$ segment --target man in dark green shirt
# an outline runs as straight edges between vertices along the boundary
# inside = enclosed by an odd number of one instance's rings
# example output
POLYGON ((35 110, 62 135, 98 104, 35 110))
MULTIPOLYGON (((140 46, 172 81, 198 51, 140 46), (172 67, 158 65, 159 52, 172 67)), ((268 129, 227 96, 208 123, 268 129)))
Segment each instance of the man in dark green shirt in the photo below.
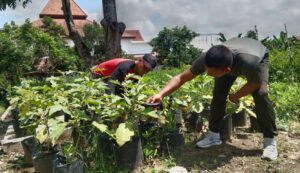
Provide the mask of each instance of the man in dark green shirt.
POLYGON ((276 142, 274 138, 277 134, 277 131, 275 123, 275 113, 267 92, 268 78, 268 51, 261 43, 255 40, 246 38, 234 38, 221 45, 214 46, 206 52, 201 55, 194 63, 191 68, 172 78, 164 88, 159 93, 148 99, 148 103, 160 102, 163 98, 176 90, 186 82, 205 72, 209 75, 215 77, 215 86, 213 92, 213 99, 211 105, 211 114, 209 118, 209 131, 206 137, 197 143, 197 147, 202 148, 206 148, 215 145, 219 145, 223 142, 220 139, 220 124, 225 114, 226 103, 226 99, 229 93, 231 87, 237 76, 245 76, 247 80, 247 83, 235 93, 229 95, 229 100, 234 103, 238 104, 240 98, 252 93, 254 100, 258 123, 261 130, 264 136, 264 149, 262 157, 263 159, 272 160, 276 160, 278 155, 276 142))

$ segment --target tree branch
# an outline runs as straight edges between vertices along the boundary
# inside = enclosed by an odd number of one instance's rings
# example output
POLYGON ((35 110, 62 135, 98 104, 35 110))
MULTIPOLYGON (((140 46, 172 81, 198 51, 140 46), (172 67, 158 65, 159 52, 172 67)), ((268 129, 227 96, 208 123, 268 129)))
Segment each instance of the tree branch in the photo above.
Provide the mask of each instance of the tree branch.
POLYGON ((76 49, 76 50, 80 56, 83 60, 85 64, 88 68, 92 66, 93 64, 93 60, 88 48, 84 42, 78 31, 76 30, 70 6, 70 0, 62 0, 62 9, 64 13, 66 23, 69 31, 69 35, 70 37, 74 42, 76 49))

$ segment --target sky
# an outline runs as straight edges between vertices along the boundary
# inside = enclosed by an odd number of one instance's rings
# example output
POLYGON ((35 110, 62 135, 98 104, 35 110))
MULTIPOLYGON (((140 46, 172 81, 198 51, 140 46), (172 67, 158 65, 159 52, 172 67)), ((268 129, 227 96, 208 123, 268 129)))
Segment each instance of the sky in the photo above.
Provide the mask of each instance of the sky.
MULTIPOLYGON (((284 24, 286 24, 289 37, 295 35, 300 36, 300 0, 116 0, 118 21, 126 23, 126 29, 139 29, 145 40, 148 41, 155 37, 164 27, 171 28, 177 26, 181 27, 185 25, 192 30, 201 34, 217 33, 222 32, 228 38, 236 36, 240 33, 246 34, 248 30, 253 30, 256 24, 260 40, 268 36, 272 37, 274 35, 278 36, 280 32, 284 30, 284 24)), ((3 27, 4 23, 14 20, 18 24, 22 24, 27 17, 32 21, 36 20, 48 0, 32 0, 25 9, 19 4, 15 10, 9 9, 0 12, 0 27, 3 27)), ((99 21, 103 18, 102 5, 102 0, 74 0, 87 14, 89 19, 99 21)))

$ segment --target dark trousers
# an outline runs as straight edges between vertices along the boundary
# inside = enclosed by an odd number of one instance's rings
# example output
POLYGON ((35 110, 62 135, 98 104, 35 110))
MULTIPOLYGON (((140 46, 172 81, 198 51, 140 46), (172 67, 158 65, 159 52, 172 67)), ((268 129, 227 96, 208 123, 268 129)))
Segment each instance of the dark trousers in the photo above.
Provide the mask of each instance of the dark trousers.
MULTIPOLYGON (((258 124, 264 136, 264 137, 268 137, 272 138, 273 136, 277 135, 277 129, 275 123, 275 115, 271 100, 269 99, 267 91, 268 83, 268 59, 266 59, 261 62, 261 67, 263 78, 261 87, 252 93, 254 99, 255 105, 255 111, 257 118, 258 124)), ((219 132, 223 117, 225 116, 226 100, 231 87, 237 77, 225 75, 219 78, 215 78, 215 84, 213 92, 213 97, 211 105, 211 113, 209 119, 209 129, 214 132, 219 132)))

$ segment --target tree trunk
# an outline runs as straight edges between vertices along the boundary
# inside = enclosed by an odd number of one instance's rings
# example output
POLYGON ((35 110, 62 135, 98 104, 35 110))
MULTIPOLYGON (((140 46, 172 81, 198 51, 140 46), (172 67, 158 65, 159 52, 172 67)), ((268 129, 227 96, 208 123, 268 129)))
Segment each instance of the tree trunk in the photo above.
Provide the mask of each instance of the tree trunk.
POLYGON ((83 60, 85 64, 88 68, 92 66, 93 64, 93 60, 87 46, 86 45, 83 40, 78 31, 76 30, 70 6, 70 0, 62 0, 62 7, 64 14, 66 23, 69 31, 69 35, 70 37, 73 41, 75 45, 76 49, 76 50, 80 56, 83 60))
POLYGON ((118 23, 117 20, 116 7, 115 0, 102 0, 103 9, 104 19, 102 19, 101 24, 104 29, 105 33, 105 52, 106 60, 108 60, 113 59, 117 57, 121 57, 121 41, 122 35, 126 27, 126 25, 122 22, 118 23))

